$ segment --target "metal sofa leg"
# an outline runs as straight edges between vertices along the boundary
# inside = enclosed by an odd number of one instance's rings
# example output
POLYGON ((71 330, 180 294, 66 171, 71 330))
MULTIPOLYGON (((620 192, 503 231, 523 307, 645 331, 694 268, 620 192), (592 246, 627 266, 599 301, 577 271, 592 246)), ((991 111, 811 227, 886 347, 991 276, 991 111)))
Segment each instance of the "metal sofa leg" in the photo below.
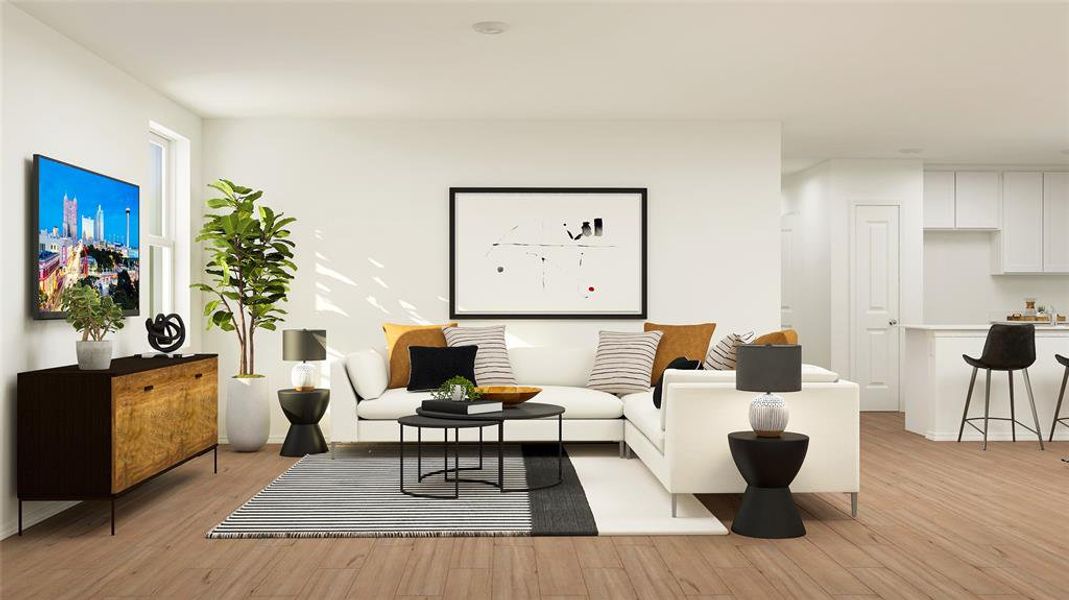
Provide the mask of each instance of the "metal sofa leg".
POLYGON ((336 457, 336 441, 332 440, 330 446, 331 460, 334 460, 336 457))
POLYGON ((672 518, 677 518, 678 498, 679 494, 671 493, 671 514, 672 518))
POLYGON ((618 455, 620 459, 624 459, 625 457, 625 449, 626 445, 624 441, 622 440, 620 441, 619 442, 619 453, 618 455))
POLYGON ((857 492, 850 493, 851 505, 851 515, 855 520, 858 515, 858 505, 859 493, 857 492))

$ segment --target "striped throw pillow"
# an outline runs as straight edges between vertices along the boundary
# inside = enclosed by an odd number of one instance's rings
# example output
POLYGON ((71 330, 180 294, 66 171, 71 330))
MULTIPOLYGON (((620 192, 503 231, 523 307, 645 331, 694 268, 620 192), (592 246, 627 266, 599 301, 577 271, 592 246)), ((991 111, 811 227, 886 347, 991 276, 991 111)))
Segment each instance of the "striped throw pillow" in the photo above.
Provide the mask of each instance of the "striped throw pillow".
POLYGON ((737 361, 737 347, 749 343, 754 339, 755 332, 751 330, 742 334, 732 333, 722 338, 719 342, 709 349, 703 364, 704 370, 735 370, 737 361))
POLYGON ((497 385, 516 385, 510 362, 505 339, 505 325, 485 327, 444 327, 443 332, 449 347, 474 345, 478 347, 474 363, 475 383, 480 386, 497 385))
POLYGON ((657 347, 664 332, 654 331, 639 333, 601 331, 593 367, 586 387, 597 390, 620 395, 650 390, 650 379, 657 347))

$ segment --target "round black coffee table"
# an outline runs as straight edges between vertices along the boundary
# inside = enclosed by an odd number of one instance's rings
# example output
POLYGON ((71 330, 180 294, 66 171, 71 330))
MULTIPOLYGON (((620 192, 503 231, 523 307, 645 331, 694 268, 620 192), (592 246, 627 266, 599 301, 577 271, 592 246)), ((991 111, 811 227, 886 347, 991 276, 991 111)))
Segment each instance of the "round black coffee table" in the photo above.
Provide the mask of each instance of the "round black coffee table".
POLYGON ((397 419, 400 430, 400 445, 399 449, 400 463, 400 491, 408 496, 437 499, 459 499, 459 485, 461 481, 495 485, 491 482, 475 479, 465 479, 460 477, 460 471, 481 469, 483 465, 483 444, 482 427, 500 426, 499 422, 434 417, 418 415, 409 415, 397 419), (446 482, 454 482, 454 494, 448 495, 423 493, 406 490, 404 480, 404 430, 406 426, 417 428, 417 482, 421 482, 426 478, 433 475, 442 474, 446 482), (426 473, 422 472, 422 453, 423 440, 422 431, 422 429, 442 429, 444 434, 443 453, 444 464, 442 469, 426 473), (459 467, 459 428, 479 428, 479 465, 470 467, 459 467), (449 429, 454 431, 453 445, 454 467, 449 467, 449 429), (449 476, 450 472, 454 473, 452 479, 449 476))
POLYGON ((733 521, 731 529, 734 533, 750 537, 770 539, 792 538, 804 536, 806 531, 788 486, 793 480, 802 466, 807 450, 809 438, 803 434, 784 432, 780 438, 759 437, 752 431, 732 432, 728 435, 730 451, 740 473, 748 484, 739 509, 733 521))
POLYGON ((280 452, 280 456, 295 457, 326 452, 328 448, 318 423, 324 415, 329 403, 330 389, 317 388, 313 390, 303 391, 292 389, 278 390, 278 397, 282 410, 291 424, 280 452))
POLYGON ((561 485, 563 478, 563 431, 562 418, 565 408, 555 404, 528 402, 506 408, 502 411, 475 415, 467 415, 428 411, 418 408, 417 414, 423 416, 470 421, 487 421, 498 424, 498 478, 497 487, 503 492, 527 492, 561 485), (520 488, 505 488, 504 483, 504 441, 503 428, 506 421, 550 418, 556 416, 558 421, 558 475, 556 480, 520 488))

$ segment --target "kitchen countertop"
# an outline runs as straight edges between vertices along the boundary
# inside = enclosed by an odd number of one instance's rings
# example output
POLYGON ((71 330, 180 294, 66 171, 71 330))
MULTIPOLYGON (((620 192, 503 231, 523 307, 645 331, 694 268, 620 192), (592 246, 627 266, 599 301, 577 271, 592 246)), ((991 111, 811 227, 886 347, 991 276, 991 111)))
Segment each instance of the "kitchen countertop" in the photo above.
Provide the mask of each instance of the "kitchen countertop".
MULTIPOLYGON (((900 326, 909 329, 938 331, 947 330, 968 331, 986 331, 990 328, 991 324, 906 324, 900 326)), ((1036 323, 1030 323, 1034 324, 1037 330, 1058 331, 1065 331, 1069 332, 1069 325, 1063 324, 1055 325, 1036 323)), ((1012 324, 1030 324, 1027 322, 1015 322, 1012 324)))

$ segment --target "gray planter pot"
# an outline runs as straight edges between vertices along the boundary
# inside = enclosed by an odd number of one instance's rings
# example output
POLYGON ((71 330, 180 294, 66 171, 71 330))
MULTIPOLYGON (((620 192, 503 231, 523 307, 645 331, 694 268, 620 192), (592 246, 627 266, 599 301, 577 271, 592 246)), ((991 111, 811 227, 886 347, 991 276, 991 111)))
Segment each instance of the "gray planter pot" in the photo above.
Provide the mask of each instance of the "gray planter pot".
POLYGON ((79 369, 84 370, 109 370, 112 357, 112 342, 109 340, 101 341, 76 341, 76 351, 79 369))

